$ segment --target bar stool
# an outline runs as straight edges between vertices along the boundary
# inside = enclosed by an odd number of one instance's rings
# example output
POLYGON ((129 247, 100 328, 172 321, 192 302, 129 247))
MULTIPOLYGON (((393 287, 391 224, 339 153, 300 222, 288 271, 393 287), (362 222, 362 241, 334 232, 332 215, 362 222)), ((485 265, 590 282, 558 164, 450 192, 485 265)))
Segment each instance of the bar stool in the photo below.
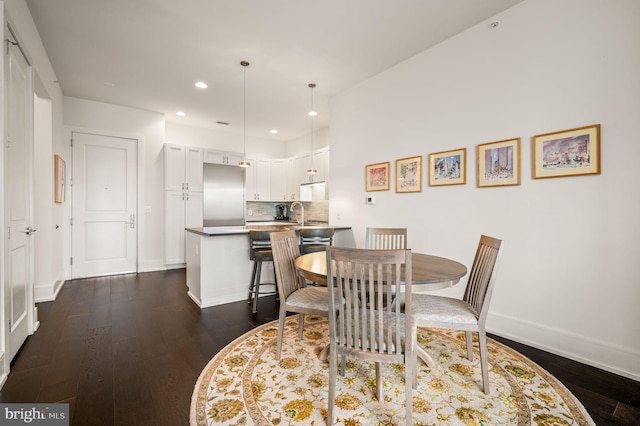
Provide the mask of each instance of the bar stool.
POLYGON ((327 247, 333 245, 334 228, 304 228, 299 230, 300 240, 300 253, 304 254, 322 251, 325 251, 327 247))
MULTIPOLYGON (((276 282, 261 282, 262 262, 273 262, 273 257, 271 248, 270 235, 271 231, 265 231, 249 230, 250 250, 250 260, 253 261, 253 266, 251 280, 249 287, 247 303, 253 303, 252 313, 257 313, 258 298, 262 295, 277 295, 277 286, 276 282), (261 290, 260 285, 266 285, 270 287, 269 290, 261 290)), ((274 270, 274 281, 275 279, 275 268, 274 270)))

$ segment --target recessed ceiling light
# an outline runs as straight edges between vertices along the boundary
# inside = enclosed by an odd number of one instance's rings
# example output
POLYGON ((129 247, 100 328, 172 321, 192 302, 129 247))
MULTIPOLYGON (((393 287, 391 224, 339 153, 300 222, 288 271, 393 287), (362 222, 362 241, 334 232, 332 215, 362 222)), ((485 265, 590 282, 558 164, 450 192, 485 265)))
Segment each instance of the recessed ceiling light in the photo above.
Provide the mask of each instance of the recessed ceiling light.
POLYGON ((277 129, 274 129, 270 130, 270 133, 273 134, 277 134, 278 132, 278 130, 277 129))
POLYGON ((312 110, 313 111, 309 111, 308 114, 310 116, 317 116, 317 112, 312 110))
POLYGON ((181 111, 177 111, 179 112, 176 112, 176 115, 181 117, 185 117, 186 115, 186 113, 181 111))
POLYGON ((195 85, 196 87, 201 89, 205 89, 209 86, 205 83, 200 81, 198 82, 196 82, 195 85))

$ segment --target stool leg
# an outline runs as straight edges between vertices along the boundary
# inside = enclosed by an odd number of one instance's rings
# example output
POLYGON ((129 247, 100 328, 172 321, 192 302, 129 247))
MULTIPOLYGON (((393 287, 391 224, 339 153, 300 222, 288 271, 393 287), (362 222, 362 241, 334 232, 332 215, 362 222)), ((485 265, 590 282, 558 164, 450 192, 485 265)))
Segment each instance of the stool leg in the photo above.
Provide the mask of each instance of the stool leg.
POLYGON ((252 313, 257 313, 257 306, 259 295, 259 289, 261 277, 261 272, 262 262, 260 261, 255 261, 257 265, 256 274, 256 279, 254 285, 254 293, 253 306, 252 313))
POLYGON ((251 280, 249 287, 248 294, 247 302, 249 305, 252 301, 252 297, 255 293, 254 285, 255 281, 256 273, 257 263, 254 259, 253 264, 251 280))

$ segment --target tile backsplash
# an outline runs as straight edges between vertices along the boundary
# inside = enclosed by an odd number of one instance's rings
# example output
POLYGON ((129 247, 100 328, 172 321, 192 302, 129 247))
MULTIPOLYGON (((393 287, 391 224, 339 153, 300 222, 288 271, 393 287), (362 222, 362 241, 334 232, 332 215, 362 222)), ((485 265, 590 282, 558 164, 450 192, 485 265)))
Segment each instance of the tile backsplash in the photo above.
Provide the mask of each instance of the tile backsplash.
MULTIPOLYGON (((296 208, 292 213, 290 209, 291 202, 283 202, 279 203, 273 202, 246 202, 246 221, 273 221, 276 214, 276 204, 286 204, 289 208, 289 215, 291 220, 298 220, 300 217, 300 209, 296 208), (252 214, 249 215, 250 210, 252 214)), ((329 214, 329 202, 326 200, 319 200, 321 201, 302 202, 305 210, 305 221, 328 222, 329 214)))

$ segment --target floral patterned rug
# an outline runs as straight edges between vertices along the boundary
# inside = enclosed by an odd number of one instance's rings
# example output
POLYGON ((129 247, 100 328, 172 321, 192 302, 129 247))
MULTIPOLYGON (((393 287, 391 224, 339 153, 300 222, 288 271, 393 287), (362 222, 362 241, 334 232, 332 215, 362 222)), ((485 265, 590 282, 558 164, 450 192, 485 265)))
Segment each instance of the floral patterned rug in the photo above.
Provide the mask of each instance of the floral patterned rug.
MULTIPOLYGON (((277 321, 260 326, 232 342, 213 358, 200 375, 192 395, 190 425, 326 425, 328 400, 328 363, 318 358, 319 353, 328 343, 328 323, 326 318, 306 316, 304 340, 297 339, 297 315, 287 318, 281 360, 276 362, 277 321)), ((437 365, 431 369, 418 360, 418 387, 413 394, 413 423, 419 425, 595 425, 583 406, 559 381, 524 356, 489 338, 490 396, 481 391, 481 377, 478 353, 473 362, 467 361, 464 333, 435 329, 419 329, 419 343, 434 359, 437 365)), ((338 425, 405 425, 404 364, 384 364, 384 401, 375 399, 375 370, 373 364, 355 359, 347 361, 346 377, 339 376, 335 402, 338 425)))

